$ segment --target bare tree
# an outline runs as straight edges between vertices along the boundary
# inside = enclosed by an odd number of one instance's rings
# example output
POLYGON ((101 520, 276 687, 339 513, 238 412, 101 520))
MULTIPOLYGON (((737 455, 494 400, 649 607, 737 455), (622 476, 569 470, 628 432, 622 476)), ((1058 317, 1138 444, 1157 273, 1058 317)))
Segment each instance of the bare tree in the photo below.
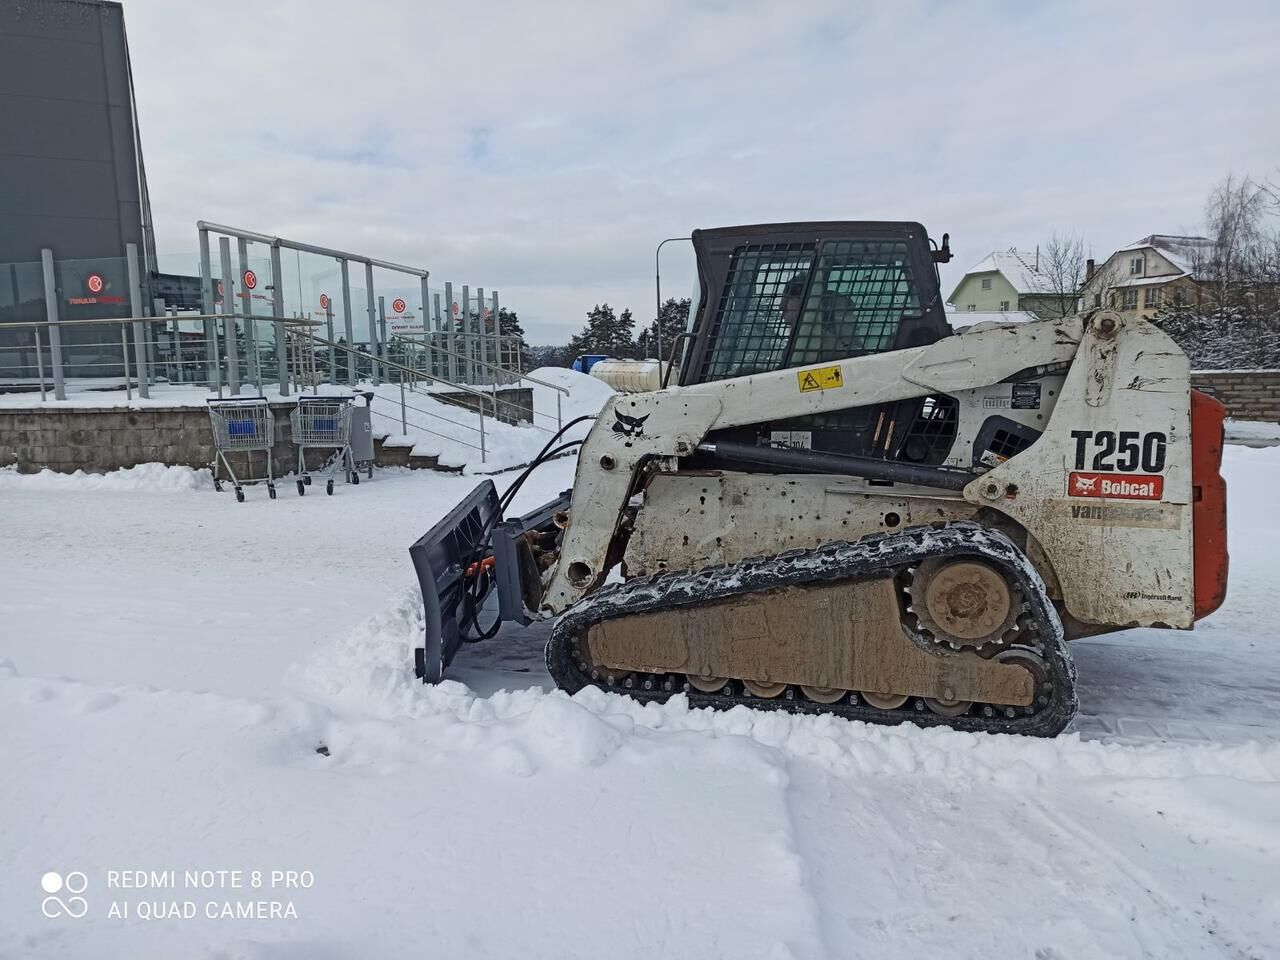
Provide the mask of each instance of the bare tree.
POLYGON ((1196 256, 1192 271, 1196 281, 1196 302, 1168 304, 1153 320, 1178 341, 1198 368, 1274 367, 1280 363, 1280 223, 1272 189, 1249 178, 1230 174, 1212 190, 1205 207, 1206 231, 1213 243, 1196 256))
POLYGON ((1038 270, 1047 288, 1044 296, 1038 299, 1043 306, 1037 311, 1043 318, 1060 318, 1076 313, 1079 307, 1080 290, 1084 280, 1086 259, 1084 238, 1075 233, 1061 234, 1055 231, 1043 246, 1039 259, 1038 270))
POLYGON ((1204 266, 1218 304, 1226 307, 1239 301, 1242 285, 1250 285, 1255 281, 1269 246, 1265 222, 1270 195, 1265 188, 1247 176, 1242 178, 1230 173, 1212 192, 1206 204, 1205 221, 1214 246, 1210 262, 1204 266))

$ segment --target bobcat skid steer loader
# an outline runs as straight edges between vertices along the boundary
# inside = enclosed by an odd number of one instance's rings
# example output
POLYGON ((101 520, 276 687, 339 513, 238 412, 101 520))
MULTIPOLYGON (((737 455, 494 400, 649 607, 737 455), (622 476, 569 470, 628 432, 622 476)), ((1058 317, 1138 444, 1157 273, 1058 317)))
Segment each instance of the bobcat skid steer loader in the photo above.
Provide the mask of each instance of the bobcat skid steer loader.
POLYGON ((511 519, 488 479, 410 549, 424 593, 428 626, 415 668, 425 682, 437 682, 463 641, 492 636, 501 622, 557 618, 545 657, 555 683, 570 692, 592 685, 647 701, 684 693, 692 705, 828 712, 852 719, 1052 736, 1066 728, 1076 711, 1075 673, 1065 640, 1136 626, 1186 629, 1221 605, 1226 589, 1225 486, 1219 475, 1224 409, 1190 387, 1187 356, 1148 322, 1110 313, 951 330, 944 313, 936 264, 948 257, 915 222, 833 222, 741 226, 693 233, 700 286, 675 386, 611 398, 581 445, 573 491, 525 516, 511 519))

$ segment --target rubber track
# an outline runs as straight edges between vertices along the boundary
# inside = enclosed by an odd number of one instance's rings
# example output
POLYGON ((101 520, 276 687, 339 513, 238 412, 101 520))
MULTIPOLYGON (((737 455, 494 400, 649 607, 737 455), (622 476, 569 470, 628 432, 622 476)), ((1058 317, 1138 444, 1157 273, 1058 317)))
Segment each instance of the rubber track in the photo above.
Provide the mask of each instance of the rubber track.
POLYGON ((546 648, 546 664, 557 685, 571 693, 591 685, 643 701, 663 701, 683 691, 691 706, 724 709, 742 705, 755 709, 780 709, 798 713, 830 713, 853 720, 887 724, 910 722, 924 726, 949 726, 959 730, 1053 737, 1067 727, 1078 709, 1075 668, 1064 642, 1061 624, 1040 577, 1018 548, 1003 534, 965 521, 875 536, 854 543, 832 542, 812 550, 800 550, 687 572, 669 572, 604 587, 567 611, 556 624, 546 648), (656 689, 624 688, 594 681, 575 663, 574 650, 590 626, 605 620, 790 586, 873 579, 937 557, 978 557, 1004 571, 1025 597, 1036 650, 1049 667, 1049 702, 1030 715, 986 717, 977 712, 953 719, 912 708, 918 698, 895 710, 884 711, 862 703, 819 704, 788 691, 777 698, 760 698, 726 691, 741 685, 735 681, 718 693, 708 694, 682 686, 664 690, 661 685, 679 674, 647 675, 656 689))

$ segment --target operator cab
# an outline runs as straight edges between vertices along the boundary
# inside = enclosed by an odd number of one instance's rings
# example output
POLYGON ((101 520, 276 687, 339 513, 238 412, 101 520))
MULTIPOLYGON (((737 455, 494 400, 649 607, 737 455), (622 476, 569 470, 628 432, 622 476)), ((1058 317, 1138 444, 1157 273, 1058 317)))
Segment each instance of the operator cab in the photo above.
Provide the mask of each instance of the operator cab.
MULTIPOLYGON (((692 237, 697 263, 700 294, 680 372, 681 386, 806 366, 929 344, 953 333, 945 315, 936 264, 951 259, 946 236, 938 249, 919 223, 850 221, 753 225, 694 231, 692 237)), ((954 419, 954 405, 946 410, 949 399, 922 398, 778 421, 721 432, 724 439, 926 463, 940 463, 950 444, 933 423, 930 443, 919 442, 922 420, 954 419)))

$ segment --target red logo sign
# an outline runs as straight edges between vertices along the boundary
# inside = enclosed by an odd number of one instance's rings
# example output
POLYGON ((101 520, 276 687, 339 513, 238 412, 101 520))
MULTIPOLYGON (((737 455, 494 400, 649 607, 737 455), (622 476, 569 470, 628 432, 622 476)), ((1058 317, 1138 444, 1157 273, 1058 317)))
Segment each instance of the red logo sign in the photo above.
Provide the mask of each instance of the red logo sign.
POLYGON ((102 292, 105 286, 105 282, 103 277, 96 273, 91 273, 86 280, 86 285, 89 292, 93 294, 97 294, 102 292))
POLYGON ((406 312, 407 305, 404 299, 400 298, 396 298, 392 303, 392 311, 398 314, 406 312))
POLYGON ((243 281, 244 287, 250 290, 255 289, 257 284, 257 280, 255 272, 251 270, 245 270, 243 276, 243 281))
POLYGON ((1071 472, 1068 481, 1068 495, 1078 497, 1153 500, 1161 500, 1163 493, 1163 477, 1158 475, 1136 474, 1071 472))
POLYGON ((321 293, 319 300, 320 308, 327 310, 330 306, 331 301, 327 294, 321 293))
POLYGON ((460 309, 459 304, 455 301, 452 305, 452 310, 454 315, 456 316, 460 313, 460 309))

